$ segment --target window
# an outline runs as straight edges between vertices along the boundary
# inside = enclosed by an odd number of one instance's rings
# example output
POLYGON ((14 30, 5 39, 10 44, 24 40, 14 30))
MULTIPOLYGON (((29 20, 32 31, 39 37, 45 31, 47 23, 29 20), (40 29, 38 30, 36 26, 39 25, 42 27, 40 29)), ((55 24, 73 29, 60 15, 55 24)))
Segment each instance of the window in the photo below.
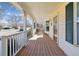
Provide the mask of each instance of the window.
POLYGON ((70 2, 66 7, 66 41, 67 41, 72 44, 73 44, 73 2, 70 2))
POLYGON ((47 26, 46 29, 46 31, 49 31, 49 26, 47 26))
POLYGON ((56 15, 53 19, 53 27, 54 31, 53 31, 56 36, 57 34, 57 26, 58 28, 57 23, 57 17, 56 15))
POLYGON ((79 21, 79 2, 77 2, 77 18, 79 21))
POLYGON ((77 45, 79 45, 79 2, 77 2, 77 23, 76 21, 77 27, 77 45))
POLYGON ((77 24, 77 45, 79 45, 79 21, 77 24))
POLYGON ((46 21, 46 26, 49 26, 49 21, 46 21))
POLYGON ((46 21, 46 31, 49 31, 49 21, 46 21))
POLYGON ((36 27, 34 22, 34 29, 36 27))
POLYGON ((57 43, 58 37, 58 15, 54 17, 53 20, 53 38, 57 43))

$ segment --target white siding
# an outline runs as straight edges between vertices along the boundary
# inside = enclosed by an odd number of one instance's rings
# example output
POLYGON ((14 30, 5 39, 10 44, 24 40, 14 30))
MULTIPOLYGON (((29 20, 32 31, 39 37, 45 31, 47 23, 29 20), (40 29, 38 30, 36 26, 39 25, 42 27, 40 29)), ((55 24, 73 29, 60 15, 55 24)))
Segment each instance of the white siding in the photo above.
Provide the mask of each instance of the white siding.
MULTIPOLYGON (((59 12, 59 37, 58 41, 60 41, 58 43, 61 49, 68 55, 73 56, 74 55, 75 56, 79 56, 79 47, 75 47, 77 46, 71 44, 66 41, 65 40, 65 28, 66 30, 65 25, 65 19, 66 21, 65 16, 65 8, 66 4, 65 4, 62 6, 61 7, 58 11, 58 9, 53 12, 56 13, 59 12), (55 12, 55 11, 56 11, 57 12, 55 12)), ((50 33, 50 37, 54 36, 53 35, 52 32, 53 30, 51 28, 50 33), (52 31, 51 32, 51 30, 52 30, 52 31), (52 34, 52 35, 51 36, 51 34, 52 34)), ((54 13, 52 17, 56 16, 55 15, 54 13)))

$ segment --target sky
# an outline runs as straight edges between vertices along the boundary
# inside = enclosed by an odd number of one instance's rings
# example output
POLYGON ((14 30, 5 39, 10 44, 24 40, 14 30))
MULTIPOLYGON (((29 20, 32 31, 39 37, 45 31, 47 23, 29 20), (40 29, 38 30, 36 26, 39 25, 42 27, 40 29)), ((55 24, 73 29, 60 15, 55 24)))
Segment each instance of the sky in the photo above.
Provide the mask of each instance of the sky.
MULTIPOLYGON (((16 7, 11 4, 12 3, 6 2, 0 2, 0 10, 3 10, 1 11, 0 12, 0 24, 4 23, 3 24, 5 23, 6 24, 10 23, 9 24, 14 22, 12 21, 16 18, 12 17, 12 16, 16 15, 17 20, 15 21, 19 23, 20 22, 22 22, 21 18, 23 17, 19 17, 23 14, 21 10, 14 8, 16 7), (2 13, 2 14, 1 15, 1 13, 2 13), (13 18, 14 18, 14 19, 13 20, 13 18)), ((33 25, 32 21, 29 17, 27 20, 27 22, 29 25, 33 25)))
POLYGON ((21 14, 21 11, 20 10, 15 8, 16 7, 11 4, 12 3, 6 2, 0 2, 0 9, 4 9, 5 10, 7 15, 9 15, 13 14, 17 15, 21 14))
MULTIPOLYGON (((0 10, 2 10, 0 13, 0 21, 4 22, 3 21, 6 23, 9 21, 13 21, 10 17, 14 15, 18 16, 16 17, 20 17, 20 16, 22 13, 22 11, 18 9, 14 8, 16 7, 11 4, 12 3, 6 2, 0 2, 0 10), (1 15, 1 13, 2 13, 2 14, 1 15)), ((17 18, 17 20, 18 20, 18 19, 17 18)))

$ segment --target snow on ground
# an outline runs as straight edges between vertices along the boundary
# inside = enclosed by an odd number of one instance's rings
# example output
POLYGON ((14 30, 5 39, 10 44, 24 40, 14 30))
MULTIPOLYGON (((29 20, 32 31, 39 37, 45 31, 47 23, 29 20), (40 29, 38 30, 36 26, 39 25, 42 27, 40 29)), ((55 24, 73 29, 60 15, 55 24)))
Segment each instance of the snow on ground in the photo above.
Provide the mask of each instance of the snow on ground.
POLYGON ((35 34, 37 35, 35 35, 31 38, 28 40, 37 40, 39 38, 43 37, 43 34, 39 35, 35 34))

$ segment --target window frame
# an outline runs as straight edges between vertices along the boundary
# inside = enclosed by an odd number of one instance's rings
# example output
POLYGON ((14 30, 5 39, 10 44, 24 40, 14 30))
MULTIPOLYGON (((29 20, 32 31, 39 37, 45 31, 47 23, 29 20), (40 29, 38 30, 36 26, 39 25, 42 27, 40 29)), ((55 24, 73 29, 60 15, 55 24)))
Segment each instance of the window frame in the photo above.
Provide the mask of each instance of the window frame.
POLYGON ((77 6, 78 6, 76 1, 75 3, 74 1, 74 45, 78 46, 79 48, 78 41, 78 36, 77 38, 78 34, 77 32, 78 30, 77 25, 79 22, 78 18, 78 14, 77 11, 78 13, 77 6))
MULTIPOLYGON (((77 8, 77 2, 74 2, 73 5, 73 44, 71 44, 77 47, 79 47, 79 45, 77 43, 77 23, 79 23, 79 20, 77 18, 77 11, 78 13, 77 8)), ((68 2, 67 6, 69 4, 68 2)))
MULTIPOLYGON (((65 6, 65 29, 66 29, 65 31, 65 41, 71 44, 74 44, 74 19, 73 19, 74 18, 74 2, 70 2, 65 6), (69 21, 67 21, 67 7, 70 3, 73 3, 72 7, 73 7, 73 10, 72 10, 73 11, 73 15, 72 15, 72 28, 73 28, 72 31, 73 31, 73 33, 72 33, 72 40, 70 41, 67 39, 67 34, 69 34, 67 33, 67 25, 68 23, 67 22, 69 22, 69 21)), ((70 7, 70 6, 69 7, 70 7)), ((71 21, 71 20, 70 21, 71 21)))

